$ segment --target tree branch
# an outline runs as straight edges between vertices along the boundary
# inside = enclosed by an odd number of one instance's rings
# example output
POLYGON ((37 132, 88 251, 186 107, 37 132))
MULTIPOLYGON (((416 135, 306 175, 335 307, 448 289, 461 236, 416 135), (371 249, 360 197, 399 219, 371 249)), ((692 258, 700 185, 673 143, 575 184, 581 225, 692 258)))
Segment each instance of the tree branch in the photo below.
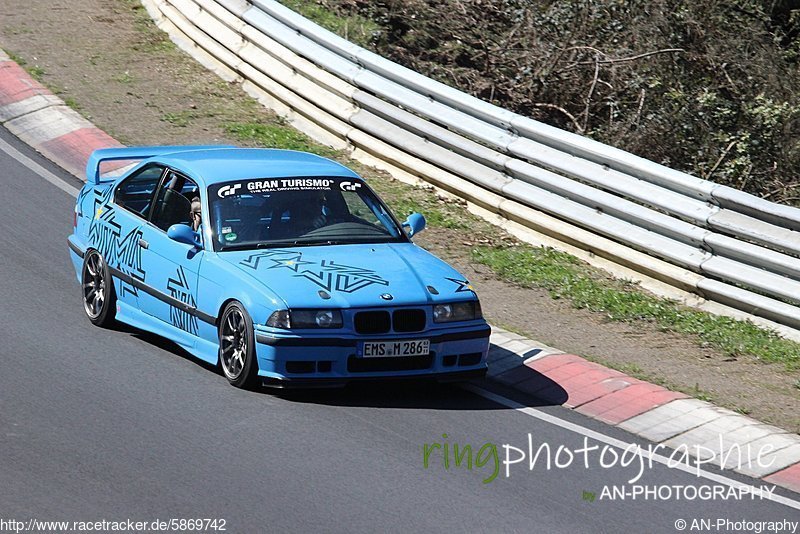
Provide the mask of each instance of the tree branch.
POLYGON ((583 134, 585 130, 583 128, 575 117, 575 116, 562 107, 553 104, 545 103, 533 103, 533 106, 543 108, 553 109, 559 111, 569 118, 573 124, 577 132, 583 134))
MULTIPOLYGON (((659 54, 670 53, 676 53, 685 52, 685 49, 679 48, 668 48, 644 53, 632 56, 621 58, 596 59, 591 61, 580 61, 569 65, 558 71, 561 72, 570 70, 578 66, 587 65, 591 65, 596 63, 603 64, 613 64, 634 61, 659 54)), ((582 49, 597 50, 592 47, 573 47, 570 49, 582 49)), ((599 54, 606 55, 598 50, 599 54)))

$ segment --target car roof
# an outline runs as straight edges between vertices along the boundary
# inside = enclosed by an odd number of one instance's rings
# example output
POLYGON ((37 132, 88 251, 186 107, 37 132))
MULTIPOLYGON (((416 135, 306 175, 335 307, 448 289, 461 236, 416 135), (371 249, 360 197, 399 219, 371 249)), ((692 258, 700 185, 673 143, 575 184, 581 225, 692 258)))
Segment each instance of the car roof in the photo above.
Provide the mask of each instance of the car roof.
POLYGON ((340 164, 326 158, 305 152, 277 149, 253 148, 222 148, 181 151, 162 155, 152 159, 201 179, 207 186, 217 183, 248 179, 312 176, 325 176, 359 178, 355 172, 340 164))

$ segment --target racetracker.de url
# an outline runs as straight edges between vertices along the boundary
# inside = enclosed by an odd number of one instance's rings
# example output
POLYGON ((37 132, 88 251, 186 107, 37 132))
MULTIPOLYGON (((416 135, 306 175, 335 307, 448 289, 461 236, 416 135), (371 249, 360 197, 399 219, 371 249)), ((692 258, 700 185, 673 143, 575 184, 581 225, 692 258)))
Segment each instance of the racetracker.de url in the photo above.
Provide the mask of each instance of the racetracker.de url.
POLYGON ((17 534, 32 532, 61 532, 66 533, 89 532, 199 532, 214 531, 221 532, 227 530, 227 520, 219 518, 215 519, 205 518, 173 518, 164 520, 138 521, 129 519, 119 520, 71 521, 47 521, 34 518, 29 518, 24 520, 0 518, 0 532, 13 532, 17 534))

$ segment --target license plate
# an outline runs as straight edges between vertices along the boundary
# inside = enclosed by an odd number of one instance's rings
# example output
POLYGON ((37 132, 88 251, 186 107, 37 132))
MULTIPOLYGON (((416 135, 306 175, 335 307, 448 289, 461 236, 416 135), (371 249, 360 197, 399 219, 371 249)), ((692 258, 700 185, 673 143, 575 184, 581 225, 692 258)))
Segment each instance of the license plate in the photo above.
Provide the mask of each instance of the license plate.
POLYGON ((364 342, 361 348, 360 355, 365 358, 376 357, 390 357, 419 356, 428 355, 430 351, 430 339, 424 339, 422 340, 404 340, 371 342, 364 342))

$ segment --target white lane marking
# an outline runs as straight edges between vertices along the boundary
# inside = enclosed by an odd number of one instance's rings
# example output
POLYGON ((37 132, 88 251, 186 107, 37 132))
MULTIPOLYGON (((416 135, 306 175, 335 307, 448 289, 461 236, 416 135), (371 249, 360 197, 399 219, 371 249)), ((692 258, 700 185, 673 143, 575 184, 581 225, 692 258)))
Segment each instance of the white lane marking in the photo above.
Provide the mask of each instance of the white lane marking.
POLYGON ((76 198, 80 190, 69 184, 16 149, 4 140, 0 138, 0 149, 26 167, 60 189, 76 198))
MULTIPOLYGON (((485 398, 540 420, 600 442, 624 450, 630 443, 611 437, 555 416, 534 408, 528 407, 515 401, 473 385, 465 384, 463 388, 485 398)), ((722 475, 701 470, 699 472, 700 476, 709 480, 736 488, 746 488, 758 494, 759 489, 751 485, 737 481, 722 475)), ((655 453, 652 456, 654 462, 695 475, 699 474, 696 468, 688 466, 683 462, 670 461, 668 457, 655 453)), ((800 502, 774 493, 766 496, 770 500, 800 511, 800 502)))

